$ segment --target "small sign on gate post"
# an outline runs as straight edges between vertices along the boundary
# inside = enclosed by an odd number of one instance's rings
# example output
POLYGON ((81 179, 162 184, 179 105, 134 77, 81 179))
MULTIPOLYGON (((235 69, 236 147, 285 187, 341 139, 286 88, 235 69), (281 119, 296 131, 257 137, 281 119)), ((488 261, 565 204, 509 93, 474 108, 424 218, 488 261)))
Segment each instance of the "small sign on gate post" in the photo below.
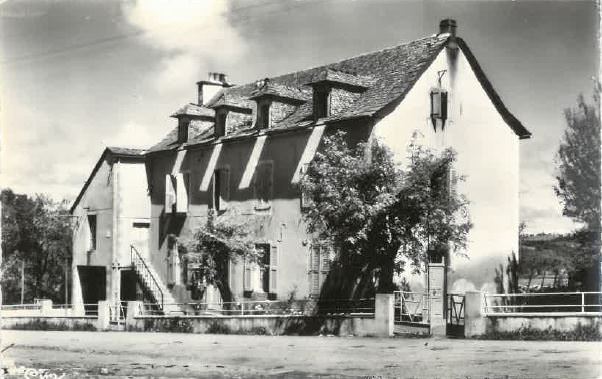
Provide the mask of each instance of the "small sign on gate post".
POLYGON ((445 294, 445 263, 429 263, 428 270, 428 293, 430 324, 430 334, 437 336, 446 336, 445 294))

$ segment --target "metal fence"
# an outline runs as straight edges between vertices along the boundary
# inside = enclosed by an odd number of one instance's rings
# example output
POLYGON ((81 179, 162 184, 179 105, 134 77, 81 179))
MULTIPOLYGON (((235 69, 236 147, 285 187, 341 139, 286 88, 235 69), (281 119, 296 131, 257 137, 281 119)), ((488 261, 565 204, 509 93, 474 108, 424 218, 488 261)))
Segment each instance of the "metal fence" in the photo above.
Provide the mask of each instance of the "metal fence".
POLYGON ((510 314, 514 315, 529 314, 543 314, 550 313, 554 314, 563 313, 588 314, 598 314, 602 315, 602 292, 552 292, 550 293, 531 293, 509 294, 484 294, 484 308, 483 310, 486 315, 497 315, 510 314))
POLYGON ((352 300, 309 300, 275 301, 268 300, 256 301, 247 301, 212 303, 200 303, 202 302, 164 304, 163 309, 178 309, 170 311, 163 311, 152 303, 145 303, 141 314, 148 315, 155 315, 176 316, 180 315, 191 316, 239 316, 262 315, 294 315, 303 316, 326 315, 364 315, 373 316, 375 308, 374 298, 352 300))
POLYGON ((428 294, 424 292, 416 292, 394 291, 394 312, 395 322, 400 323, 406 323, 429 324, 430 320, 429 304, 428 299, 428 294))

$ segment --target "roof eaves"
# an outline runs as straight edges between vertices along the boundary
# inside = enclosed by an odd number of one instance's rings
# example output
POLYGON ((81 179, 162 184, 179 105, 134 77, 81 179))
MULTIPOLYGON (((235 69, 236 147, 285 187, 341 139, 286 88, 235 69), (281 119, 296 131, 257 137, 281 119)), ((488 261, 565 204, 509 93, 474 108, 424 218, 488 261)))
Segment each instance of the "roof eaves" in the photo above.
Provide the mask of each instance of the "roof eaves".
POLYGON ((456 38, 456 39, 461 50, 462 50, 468 61, 479 82, 503 119, 510 127, 520 139, 527 139, 533 135, 507 108, 499 95, 489 80, 475 57, 465 42, 460 38, 456 38))

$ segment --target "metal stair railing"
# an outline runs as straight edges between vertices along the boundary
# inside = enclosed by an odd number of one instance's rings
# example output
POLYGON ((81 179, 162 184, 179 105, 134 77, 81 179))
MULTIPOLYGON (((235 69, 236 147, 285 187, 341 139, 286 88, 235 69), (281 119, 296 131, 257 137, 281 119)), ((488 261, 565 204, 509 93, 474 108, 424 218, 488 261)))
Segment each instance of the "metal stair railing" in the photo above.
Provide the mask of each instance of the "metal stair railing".
POLYGON ((158 282, 153 275, 150 269, 136 248, 132 245, 130 245, 131 249, 131 260, 132 266, 134 270, 142 280, 148 289, 155 298, 162 311, 164 308, 164 297, 163 292, 158 282))

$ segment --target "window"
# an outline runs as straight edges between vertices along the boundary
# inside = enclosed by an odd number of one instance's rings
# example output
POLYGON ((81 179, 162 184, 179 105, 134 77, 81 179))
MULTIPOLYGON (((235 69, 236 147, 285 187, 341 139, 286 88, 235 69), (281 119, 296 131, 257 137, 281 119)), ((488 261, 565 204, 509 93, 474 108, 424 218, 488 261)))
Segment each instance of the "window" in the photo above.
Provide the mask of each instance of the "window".
POLYGON ((229 168, 223 168, 214 171, 213 182, 213 206, 214 210, 218 211, 223 211, 227 209, 227 204, 229 200, 229 168))
POLYGON ((179 173, 175 175, 168 174, 165 178, 165 213, 186 213, 188 209, 188 196, 187 185, 189 182, 189 173, 179 173))
POLYGON ((97 246, 97 217, 95 214, 91 214, 87 216, 90 234, 89 247, 88 251, 96 250, 97 246))
POLYGON ((440 125, 442 131, 443 130, 447 119, 447 108, 448 104, 447 99, 447 91, 440 89, 433 89, 430 94, 431 98, 431 112, 430 116, 435 132, 437 129, 437 125, 440 125))
POLYGON ((270 104, 268 103, 264 103, 260 105, 259 106, 257 118, 257 125, 259 129, 266 129, 270 127, 270 104))
POLYGON ((314 91, 314 100, 313 104, 314 108, 314 117, 316 120, 323 117, 328 117, 330 114, 330 91, 325 88, 316 89, 314 91))
MULTIPOLYGON (((308 195, 307 193, 302 190, 300 192, 300 205, 302 210, 311 207, 312 203, 311 204, 311 199, 308 195)), ((305 163, 301 166, 300 171, 300 177, 302 178, 306 175, 309 168, 309 163, 305 163)))
POLYGON ((278 265, 279 259, 277 246, 269 244, 256 244, 256 249, 262 254, 256 262, 245 261, 244 272, 244 291, 248 293, 253 292, 276 294, 278 287, 278 265))
POLYGON ((270 208, 273 195, 273 166, 272 162, 260 162, 256 169, 254 183, 254 191, 256 202, 255 210, 267 210, 270 208))
POLYGON ((331 264, 331 248, 327 245, 319 244, 317 245, 313 245, 310 251, 308 264, 309 266, 309 292, 311 297, 318 297, 322 286, 330 270, 331 264))
POLYGON ((218 137, 224 136, 226 133, 226 129, 227 113, 221 112, 220 112, 216 114, 215 127, 215 136, 218 137))
POLYGON ((183 143, 187 141, 188 139, 188 129, 190 120, 183 117, 182 117, 178 119, 178 143, 183 143))

